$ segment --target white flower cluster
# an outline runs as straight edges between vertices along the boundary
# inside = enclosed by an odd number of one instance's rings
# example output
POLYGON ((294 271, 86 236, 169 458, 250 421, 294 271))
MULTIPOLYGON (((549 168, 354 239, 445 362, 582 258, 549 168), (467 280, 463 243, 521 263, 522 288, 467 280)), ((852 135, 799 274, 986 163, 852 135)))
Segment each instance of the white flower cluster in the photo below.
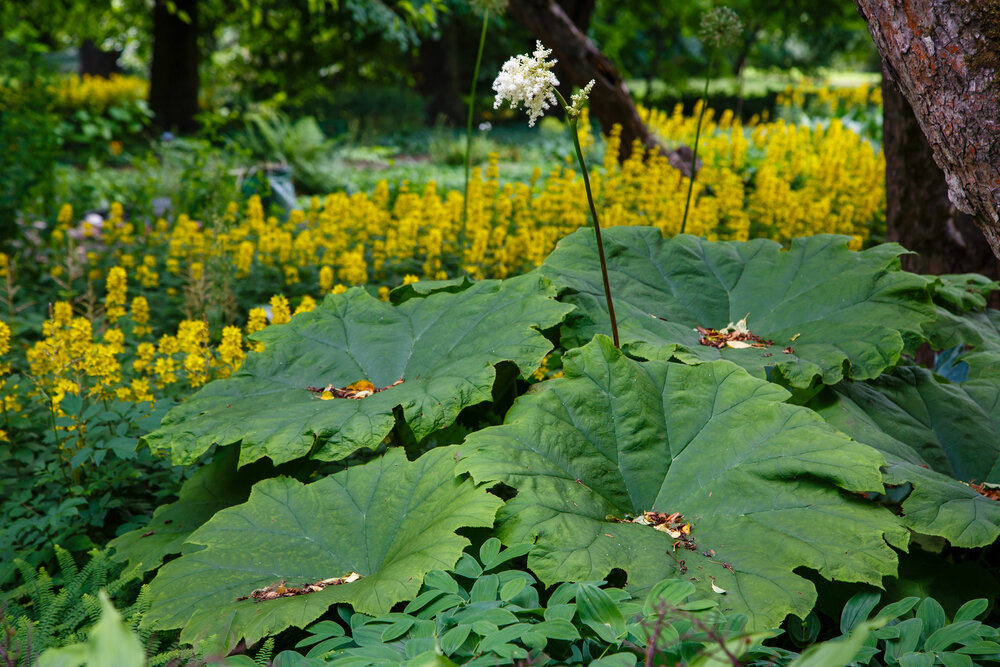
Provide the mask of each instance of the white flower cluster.
POLYGON ((576 118, 582 111, 584 105, 588 99, 591 91, 596 82, 592 79, 585 87, 572 95, 570 105, 566 110, 568 115, 572 118, 576 118))
POLYGON ((494 108, 499 108, 504 100, 509 100, 513 110, 523 103, 529 117, 529 126, 533 126, 537 118, 541 116, 546 109, 557 104, 553 90, 560 83, 551 70, 557 61, 546 61, 552 49, 545 49, 539 40, 532 56, 522 54, 510 59, 504 64, 500 73, 494 82, 493 89, 496 93, 494 108))

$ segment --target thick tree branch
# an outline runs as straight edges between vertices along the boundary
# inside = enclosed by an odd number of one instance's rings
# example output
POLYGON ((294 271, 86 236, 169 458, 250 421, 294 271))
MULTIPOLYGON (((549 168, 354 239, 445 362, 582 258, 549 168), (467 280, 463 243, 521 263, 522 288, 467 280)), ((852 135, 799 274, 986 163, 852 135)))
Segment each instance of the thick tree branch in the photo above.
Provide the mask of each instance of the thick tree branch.
POLYGON ((1000 258, 1000 94, 1000 0, 856 0, 859 11, 865 20, 890 74, 909 103, 931 147, 935 161, 945 174, 950 198, 958 209, 969 214, 986 237, 994 254, 1000 258))

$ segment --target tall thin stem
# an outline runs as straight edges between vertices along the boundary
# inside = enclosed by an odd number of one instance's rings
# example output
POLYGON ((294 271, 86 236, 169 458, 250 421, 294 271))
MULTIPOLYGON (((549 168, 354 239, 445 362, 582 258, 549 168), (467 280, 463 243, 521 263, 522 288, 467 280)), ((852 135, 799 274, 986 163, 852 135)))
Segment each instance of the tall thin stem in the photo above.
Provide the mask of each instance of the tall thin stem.
POLYGON ((701 128, 706 108, 711 77, 712 66, 714 62, 715 49, 713 49, 710 56, 703 94, 701 100, 701 106, 696 129, 696 133, 690 170, 689 186, 680 233, 684 233, 695 181, 698 150, 701 128))
MULTIPOLYGON (((611 325, 613 341, 616 348, 620 348, 618 327, 613 304, 599 220, 595 205, 589 178, 589 174, 583 154, 577 131, 577 118, 568 117, 570 132, 573 139, 577 157, 581 170, 594 227, 604 289, 611 325)), ((553 89, 565 109, 569 109, 569 105, 557 89, 553 89)))
POLYGON ((472 129, 474 115, 475 95, 480 67, 486 36, 489 17, 489 11, 484 11, 480 38, 471 86, 468 105, 467 125, 465 149, 465 185, 463 197, 463 213, 462 222, 458 237, 459 249, 460 254, 459 261, 464 257, 467 230, 468 210, 468 193, 471 170, 471 151, 472 129))

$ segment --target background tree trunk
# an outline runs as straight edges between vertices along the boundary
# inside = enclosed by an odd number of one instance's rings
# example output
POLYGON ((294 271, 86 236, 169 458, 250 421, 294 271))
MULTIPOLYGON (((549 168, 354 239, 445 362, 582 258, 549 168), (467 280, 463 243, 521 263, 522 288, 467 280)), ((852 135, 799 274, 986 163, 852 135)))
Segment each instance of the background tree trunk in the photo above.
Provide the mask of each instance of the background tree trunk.
POLYGON ((83 41, 79 49, 79 74, 97 76, 107 78, 112 74, 119 74, 123 71, 117 61, 121 54, 121 50, 105 51, 98 47, 91 38, 83 41))
POLYGON ((918 123, 929 143, 934 160, 944 173, 950 198, 957 208, 971 215, 996 256, 1000 257, 1000 89, 1000 3, 996 0, 856 0, 859 11, 866 21, 887 69, 912 109, 918 123))
POLYGON ((176 13, 169 11, 166 0, 156 0, 153 11, 153 41, 149 101, 155 123, 160 129, 182 132, 189 132, 197 129, 196 116, 198 109, 200 51, 198 41, 197 0, 175 0, 176 13), (182 11, 189 20, 183 20, 182 11))
POLYGON ((948 189, 944 174, 934 162, 931 149, 912 110, 888 72, 884 70, 882 88, 884 104, 884 148, 886 159, 886 181, 888 238, 919 254, 902 256, 903 267, 909 271, 932 274, 978 272, 994 278, 998 278, 998 263, 984 237, 969 215, 958 210, 948 199, 948 189))
POLYGON ((647 148, 664 150, 642 121, 620 74, 608 58, 600 52, 555 0, 509 0, 510 13, 547 47, 552 49, 568 80, 569 85, 582 88, 592 79, 596 81, 589 104, 592 115, 607 132, 616 122, 622 126, 620 159, 624 160, 631 153, 632 143, 637 138, 647 148))
POLYGON ((455 125, 464 125, 465 114, 460 93, 455 18, 442 15, 440 26, 440 38, 434 41, 429 37, 422 40, 419 46, 417 80, 418 90, 427 102, 427 119, 434 124, 442 116, 455 125))

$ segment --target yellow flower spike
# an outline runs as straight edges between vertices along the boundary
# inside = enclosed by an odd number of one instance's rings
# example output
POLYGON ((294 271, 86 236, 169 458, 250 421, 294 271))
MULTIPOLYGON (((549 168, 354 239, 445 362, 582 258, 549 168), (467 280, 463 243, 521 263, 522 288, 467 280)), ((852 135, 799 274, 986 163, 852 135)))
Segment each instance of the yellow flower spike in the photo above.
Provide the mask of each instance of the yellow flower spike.
MULTIPOLYGON (((248 336, 265 328, 268 325, 266 312, 261 308, 252 308, 249 313, 247 324, 245 329, 248 336)), ((255 351, 263 350, 263 344, 259 343, 249 343, 249 349, 255 351)))
POLYGON ((310 295, 304 295, 294 312, 293 315, 297 315, 300 313, 313 311, 317 307, 317 302, 310 295))
POLYGON ((222 378, 228 377, 238 369, 245 357, 243 349, 243 338, 241 330, 237 327, 228 326, 223 329, 222 338, 217 350, 220 366, 217 375, 222 378))
POLYGON ((153 343, 144 342, 137 346, 135 358, 133 362, 133 371, 137 373, 145 373, 153 365, 156 352, 156 347, 153 343))
POLYGON ((73 220, 73 208, 69 203, 64 203, 60 208, 57 218, 57 224, 60 229, 68 229, 73 220))
POLYGON ((325 293, 331 290, 333 286, 334 277, 334 273, 331 267, 325 265, 321 267, 319 274, 319 287, 321 292, 325 293))
POLYGON ((271 313, 270 324, 285 324, 290 320, 291 314, 288 299, 282 295, 275 295, 270 299, 271 313))

